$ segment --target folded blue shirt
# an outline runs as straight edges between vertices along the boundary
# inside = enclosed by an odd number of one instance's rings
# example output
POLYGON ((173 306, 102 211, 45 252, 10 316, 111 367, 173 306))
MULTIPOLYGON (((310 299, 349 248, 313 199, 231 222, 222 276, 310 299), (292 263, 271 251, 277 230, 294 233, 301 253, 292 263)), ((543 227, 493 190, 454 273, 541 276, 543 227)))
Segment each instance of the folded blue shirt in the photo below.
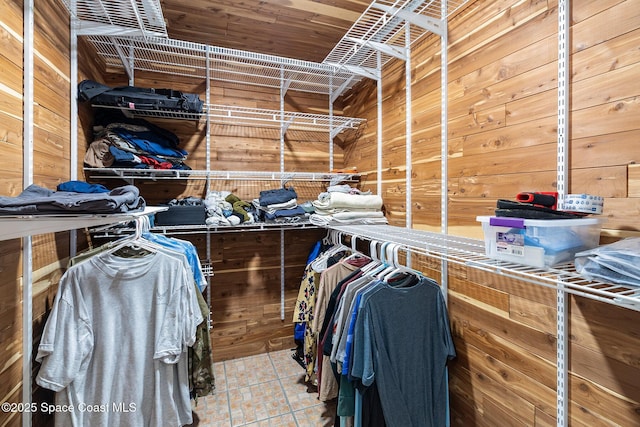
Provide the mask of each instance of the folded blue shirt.
POLYGON ((57 185, 57 191, 75 192, 82 193, 106 193, 110 191, 109 189, 104 186, 100 184, 90 184, 86 182, 82 181, 73 180, 62 183, 57 185))

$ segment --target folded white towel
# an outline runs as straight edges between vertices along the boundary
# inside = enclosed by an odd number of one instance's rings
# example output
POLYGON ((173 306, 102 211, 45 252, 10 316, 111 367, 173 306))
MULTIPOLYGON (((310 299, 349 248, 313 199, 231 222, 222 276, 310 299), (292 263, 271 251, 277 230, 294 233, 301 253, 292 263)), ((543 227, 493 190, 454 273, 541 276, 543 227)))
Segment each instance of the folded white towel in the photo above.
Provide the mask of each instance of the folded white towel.
POLYGON ((377 195, 366 195, 350 194, 335 192, 330 193, 322 193, 318 196, 318 200, 312 201, 313 205, 317 208, 326 210, 334 208, 355 209, 373 209, 380 210, 382 206, 383 202, 381 197, 377 195))
POLYGON ((381 211, 377 211, 375 212, 343 212, 332 215, 325 215, 313 214, 309 217, 309 221, 314 225, 323 226, 342 224, 387 224, 388 222, 381 211))

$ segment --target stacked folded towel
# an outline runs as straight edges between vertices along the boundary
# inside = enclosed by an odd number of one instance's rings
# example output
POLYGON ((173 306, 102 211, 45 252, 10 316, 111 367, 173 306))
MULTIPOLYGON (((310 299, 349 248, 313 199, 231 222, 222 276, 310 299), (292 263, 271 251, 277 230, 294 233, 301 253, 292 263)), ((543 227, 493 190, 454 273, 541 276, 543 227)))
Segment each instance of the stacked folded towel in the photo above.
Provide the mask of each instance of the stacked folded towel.
POLYGON ((319 194, 318 199, 312 202, 316 212, 309 218, 313 224, 323 226, 327 225, 350 224, 386 224, 388 223, 382 211, 383 202, 381 197, 377 195, 365 194, 358 192, 346 192, 342 191, 330 191, 319 194))

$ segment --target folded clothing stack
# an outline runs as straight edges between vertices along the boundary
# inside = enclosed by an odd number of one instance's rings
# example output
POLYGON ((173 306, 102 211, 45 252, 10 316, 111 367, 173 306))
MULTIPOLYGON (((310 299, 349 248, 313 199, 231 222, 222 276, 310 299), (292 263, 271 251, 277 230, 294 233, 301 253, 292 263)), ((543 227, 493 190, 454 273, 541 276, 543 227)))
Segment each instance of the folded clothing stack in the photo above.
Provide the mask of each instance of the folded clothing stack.
POLYGON ((292 223, 306 220, 309 214, 309 204, 298 205, 298 195, 293 187, 283 187, 278 189, 264 190, 260 192, 259 198, 253 200, 253 206, 258 210, 258 216, 260 220, 268 223, 292 223))
POLYGON ((101 214, 122 213, 143 211, 146 205, 145 201, 140 195, 139 189, 132 185, 121 186, 110 190, 98 185, 92 185, 79 181, 71 181, 59 185, 55 191, 33 184, 24 189, 21 194, 15 197, 0 196, 0 215, 49 214, 101 214))
POLYGON ((87 167, 102 168, 112 167, 118 168, 190 170, 184 162, 188 154, 185 150, 179 148, 179 138, 173 133, 142 119, 133 119, 112 114, 98 116, 94 128, 94 140, 89 146, 84 158, 84 163, 87 167))
POLYGON ((388 222, 382 211, 383 202, 381 196, 369 194, 364 194, 358 191, 352 191, 346 192, 342 190, 338 191, 329 191, 319 194, 317 199, 312 202, 316 212, 310 216, 310 221, 315 225, 324 226, 329 225, 352 224, 387 224, 388 222))

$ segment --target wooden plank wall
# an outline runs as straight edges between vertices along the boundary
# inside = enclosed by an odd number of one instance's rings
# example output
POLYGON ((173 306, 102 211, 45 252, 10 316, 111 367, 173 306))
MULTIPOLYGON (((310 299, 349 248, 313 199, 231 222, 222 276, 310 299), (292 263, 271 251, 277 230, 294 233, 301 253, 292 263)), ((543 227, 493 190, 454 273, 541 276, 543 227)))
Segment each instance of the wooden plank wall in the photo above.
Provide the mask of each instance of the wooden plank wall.
MULTIPOLYGON (((555 128, 557 3, 553 1, 478 0, 451 22, 449 64, 449 220, 453 233, 480 236, 475 215, 491 213, 496 198, 511 198, 519 191, 554 189, 555 172, 555 128)), ((553 425, 555 421, 555 294, 551 290, 460 267, 450 267, 449 308, 459 357, 451 364, 452 418, 454 425, 553 425)), ((637 233, 638 190, 637 108, 638 86, 631 71, 638 67, 639 5, 629 0, 588 0, 572 7, 571 191, 603 194, 609 236, 637 233)), ((279 233, 260 232, 212 236, 212 261, 217 272, 212 281, 214 357, 219 360, 292 346, 292 324, 279 320, 279 233)), ((639 377, 640 339, 633 325, 638 325, 639 313, 572 296, 570 300, 570 425, 638 425, 640 392, 634 379, 639 377)), ((59 2, 36 2, 34 182, 50 187, 70 177, 68 16, 59 2)), ((440 228, 439 40, 428 37, 413 51, 413 216, 415 228, 440 228)), ((22 188, 22 2, 1 0, 0 33, 3 40, 0 115, 0 137, 5 158, 0 194, 16 196, 22 188)), ((0 309, 0 390, 3 401, 21 401, 21 297, 22 275, 21 240, 3 242, 0 250, 2 301, 0 309)), ((404 65, 392 64, 384 73, 384 198, 391 222, 404 226, 404 65)), ((220 128, 215 133, 214 169, 278 170, 277 139, 270 130, 237 130, 220 128)), ((34 237, 34 319, 36 342, 69 252, 67 232, 34 237)), ((344 147, 344 164, 339 146, 337 163, 375 172, 375 87, 366 83, 345 100, 344 114, 369 119, 360 139, 344 147)), ((291 312, 307 252, 322 232, 292 231, 284 235, 288 258, 285 267, 287 316, 291 312)), ((325 146, 308 134, 292 136, 285 164, 298 171, 326 169, 325 146)), ((278 95, 263 90, 214 87, 216 103, 278 109, 278 95)), ((203 127, 187 122, 169 125, 183 140, 194 169, 203 168, 203 127)), ((191 182, 180 185, 143 182, 143 194, 152 201, 203 193, 203 183, 191 182)), ((99 62, 81 45, 81 78, 103 79, 107 83, 125 83, 123 76, 101 75, 99 62)), ((138 76, 137 85, 162 86, 204 93, 203 83, 138 76)), ((318 113, 327 109, 320 98, 287 96, 287 108, 318 113)), ((81 110, 80 142, 90 142, 90 112, 81 110)), ((0 413, 0 425, 20 425, 19 417, 0 413)), ((207 248, 202 236, 193 237, 201 253, 207 248)), ((375 174, 369 174, 364 188, 375 188, 375 174)), ((435 276, 434 267, 426 260, 423 269, 435 276)), ((219 184, 251 193, 236 183, 219 184)))
MULTIPOLYGON (((36 2, 34 9, 33 57, 34 61, 33 84, 34 103, 33 110, 33 156, 30 164, 33 174, 33 183, 53 190, 58 183, 70 180, 70 160, 69 19, 65 9, 57 2, 36 2)), ((0 36, 3 46, 0 56, 3 71, 0 76, 0 130, 3 158, 0 192, 3 196, 16 196, 24 189, 23 173, 23 1, 1 0, 0 5, 0 36)), ((0 282, 2 298, 0 308, 0 401, 22 402, 22 340, 22 288, 24 284, 22 267, 23 259, 21 239, 2 241, 0 267, 3 273, 0 282)), ((32 285, 33 295, 33 341, 36 348, 60 278, 70 253, 69 232, 32 236, 32 285)), ((0 426, 18 426, 21 422, 20 413, 0 413, 0 426)), ((34 386, 34 401, 51 400, 51 394, 34 386)), ((34 425, 46 425, 49 419, 36 412, 33 416, 34 425)), ((81 234, 78 240, 81 246, 86 240, 81 234)), ((37 371, 38 365, 33 363, 33 371, 37 371)))
MULTIPOLYGON (((492 214, 497 198, 513 199, 519 191, 554 191, 556 182, 557 76, 557 1, 477 0, 450 22, 448 92, 448 220, 450 233, 472 237, 483 236, 475 216, 492 214)), ((469 267, 449 266, 448 304, 458 357, 451 365, 450 380, 452 425, 467 426, 527 425, 548 426, 556 424, 556 291, 483 272, 469 267)), ((605 197, 603 243, 621 236, 639 236, 638 160, 640 156, 637 71, 640 64, 640 3, 620 0, 590 0, 571 3, 570 193, 594 193, 605 197)), ((640 425, 640 389, 635 379, 640 377, 640 337, 636 326, 640 321, 640 313, 579 297, 568 297, 569 374, 567 383, 570 426, 640 425)), ((413 170, 412 203, 413 227, 440 231, 440 42, 433 36, 421 42, 412 52, 413 170)), ((391 63, 383 76, 383 195, 391 222, 405 226, 404 64, 391 63)), ((345 162, 369 172, 367 184, 375 184, 376 87, 364 84, 345 101, 345 114, 369 119, 363 138, 345 147, 345 162)), ((421 269, 438 277, 427 266, 421 269)))

